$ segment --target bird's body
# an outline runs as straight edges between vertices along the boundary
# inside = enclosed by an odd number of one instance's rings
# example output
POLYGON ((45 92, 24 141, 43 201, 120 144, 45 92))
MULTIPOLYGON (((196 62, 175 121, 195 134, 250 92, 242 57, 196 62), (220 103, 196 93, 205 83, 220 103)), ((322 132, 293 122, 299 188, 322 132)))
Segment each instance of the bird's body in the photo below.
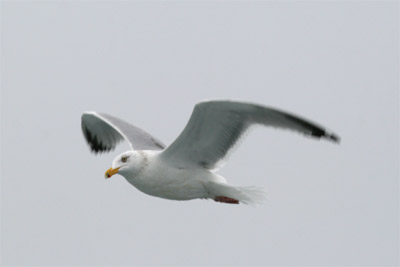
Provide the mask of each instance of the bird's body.
POLYGON ((241 203, 252 204, 257 204, 263 199, 264 193, 262 189, 254 187, 238 187, 227 184, 226 179, 215 173, 231 149, 243 133, 253 124, 259 124, 298 131, 306 135, 318 138, 324 138, 338 143, 339 138, 334 134, 315 124, 291 114, 274 109, 254 104, 228 101, 211 101, 197 104, 187 125, 178 138, 167 148, 158 140, 140 129, 109 115, 93 112, 84 113, 82 117, 82 128, 86 139, 95 153, 114 149, 117 143, 124 139, 129 140, 132 150, 123 153, 115 158, 110 169, 106 173, 107 178, 117 173, 125 177, 127 181, 141 191, 149 195, 172 200, 211 199, 221 202, 235 204, 241 203))
MULTIPOLYGON (((146 150, 140 150, 138 151, 129 151, 122 154, 121 157, 128 156, 128 160, 131 160, 135 168, 120 169, 118 173, 124 176, 128 182, 144 193, 154 196, 167 199, 174 200, 211 199, 222 202, 221 197, 226 197, 230 199, 240 200, 244 203, 251 203, 251 200, 233 187, 226 184, 226 179, 215 173, 202 167, 185 168, 173 166, 163 159, 160 151, 146 150)), ((242 190, 259 190, 259 198, 263 194, 262 189, 251 188, 242 188, 242 190)), ((112 164, 114 170, 120 163, 118 157, 112 164)))
MULTIPOLYGON (((173 200, 188 200, 198 198, 207 198, 208 194, 205 188, 206 181, 212 181, 214 177, 213 173, 203 168, 185 169, 172 166, 166 163, 160 156, 160 151, 143 150, 141 151, 133 151, 131 157, 135 160, 140 160, 140 171, 131 175, 127 172, 125 176, 126 180, 141 191, 150 195, 173 200)), ((116 162, 115 166, 118 166, 116 162)))

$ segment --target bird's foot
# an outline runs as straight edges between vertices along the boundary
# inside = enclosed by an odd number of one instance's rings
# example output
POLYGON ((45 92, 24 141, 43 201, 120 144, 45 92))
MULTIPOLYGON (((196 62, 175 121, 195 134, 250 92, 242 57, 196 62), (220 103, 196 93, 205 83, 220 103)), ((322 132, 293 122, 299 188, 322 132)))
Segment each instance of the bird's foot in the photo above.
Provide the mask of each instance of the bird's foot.
POLYGON ((217 202, 219 202, 231 204, 239 204, 239 201, 235 199, 224 196, 216 196, 214 200, 217 202))

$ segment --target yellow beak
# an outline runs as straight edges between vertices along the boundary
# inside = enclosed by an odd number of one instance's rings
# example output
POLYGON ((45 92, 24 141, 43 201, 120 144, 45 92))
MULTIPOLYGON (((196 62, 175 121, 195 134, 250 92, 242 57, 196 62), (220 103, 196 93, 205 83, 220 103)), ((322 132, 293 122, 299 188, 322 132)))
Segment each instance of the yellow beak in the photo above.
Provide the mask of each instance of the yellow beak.
POLYGON ((110 168, 106 171, 105 176, 106 179, 109 178, 115 174, 117 174, 119 169, 120 169, 119 167, 114 169, 112 168, 110 168))

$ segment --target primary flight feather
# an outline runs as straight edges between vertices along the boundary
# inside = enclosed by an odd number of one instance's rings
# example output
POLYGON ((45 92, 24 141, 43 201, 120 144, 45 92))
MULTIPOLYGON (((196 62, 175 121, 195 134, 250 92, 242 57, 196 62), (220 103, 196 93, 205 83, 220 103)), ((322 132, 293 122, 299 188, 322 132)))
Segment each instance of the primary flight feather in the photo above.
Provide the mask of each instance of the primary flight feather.
POLYGON ((117 173, 125 177, 127 181, 143 192, 158 197, 176 200, 187 200, 199 198, 210 199, 220 202, 235 204, 241 203, 250 204, 256 204, 263 199, 264 193, 262 189, 251 187, 240 187, 229 185, 224 178, 214 172, 219 167, 221 162, 240 137, 251 125, 258 124, 296 131, 310 137, 326 139, 337 143, 340 139, 337 135, 314 123, 294 115, 276 109, 255 104, 230 101, 206 101, 196 105, 185 128, 175 141, 168 148, 159 140, 139 128, 112 116, 103 113, 87 112, 82 115, 82 131, 93 153, 106 152, 113 150, 119 142, 125 139, 129 142, 131 150, 123 153, 115 158, 110 169, 106 173, 106 179, 117 173))

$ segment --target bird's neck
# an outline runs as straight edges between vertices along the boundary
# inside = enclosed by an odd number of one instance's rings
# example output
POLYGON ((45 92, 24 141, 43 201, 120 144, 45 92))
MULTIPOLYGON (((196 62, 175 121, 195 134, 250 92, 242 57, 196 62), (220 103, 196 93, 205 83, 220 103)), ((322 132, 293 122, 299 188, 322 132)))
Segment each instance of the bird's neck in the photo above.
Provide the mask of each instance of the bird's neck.
POLYGON ((140 175, 143 174, 149 165, 149 156, 145 151, 139 150, 137 152, 139 156, 138 158, 139 160, 138 167, 136 173, 136 175, 140 175))

